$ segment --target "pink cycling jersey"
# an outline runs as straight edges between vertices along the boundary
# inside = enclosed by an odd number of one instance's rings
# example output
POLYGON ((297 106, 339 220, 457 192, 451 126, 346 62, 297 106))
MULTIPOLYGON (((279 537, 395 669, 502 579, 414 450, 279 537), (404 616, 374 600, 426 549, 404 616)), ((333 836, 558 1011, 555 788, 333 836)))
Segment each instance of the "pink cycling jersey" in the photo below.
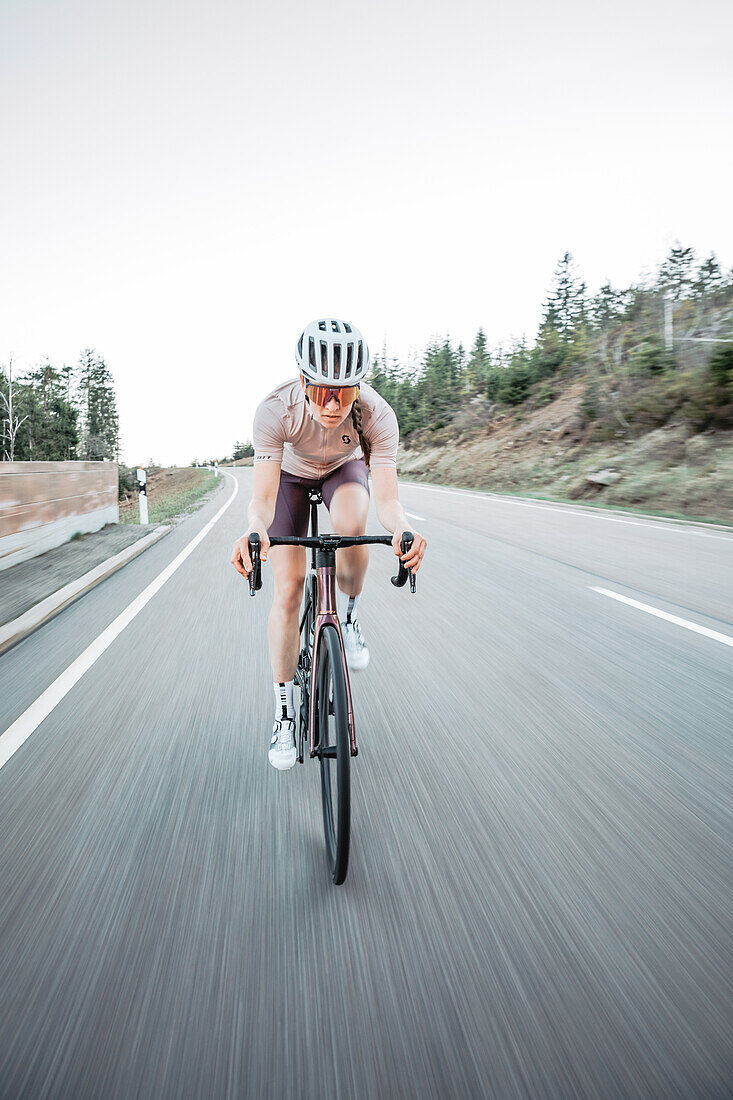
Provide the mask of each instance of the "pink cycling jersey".
MULTIPOLYGON (((350 412, 340 425, 326 429, 316 421, 307 402, 299 378, 277 387, 259 405, 254 418, 253 439, 256 463, 271 461, 280 462, 282 471, 301 477, 319 479, 329 474, 351 459, 362 457, 362 451, 350 412)), ((371 446, 370 467, 395 466, 399 435, 397 419, 390 405, 371 387, 362 382, 359 396, 362 413, 362 430, 371 446)))

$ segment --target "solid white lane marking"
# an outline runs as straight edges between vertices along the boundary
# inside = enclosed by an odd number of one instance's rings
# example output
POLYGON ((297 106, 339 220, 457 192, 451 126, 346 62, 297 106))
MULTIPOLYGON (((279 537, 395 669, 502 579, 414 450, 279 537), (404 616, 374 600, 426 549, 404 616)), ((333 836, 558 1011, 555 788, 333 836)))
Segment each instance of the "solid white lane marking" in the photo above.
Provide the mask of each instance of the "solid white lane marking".
POLYGON ((235 483, 234 491, 226 502, 216 514, 173 560, 99 636, 95 639, 19 717, 0 737, 0 769, 4 765, 119 635, 177 570, 205 537, 235 499, 239 486, 238 479, 227 473, 235 483))
POLYGON ((607 589, 593 586, 588 586, 593 590, 621 602, 646 612, 656 617, 680 626, 729 646, 733 646, 733 636, 729 636, 686 620, 607 589))
POLYGON ((409 517, 417 520, 422 522, 426 522, 425 518, 405 510, 405 515, 409 517))
POLYGON ((690 534, 700 537, 716 539, 733 543, 733 532, 729 535, 717 534, 686 526, 674 526, 675 520, 665 521, 660 518, 659 522, 647 522, 606 515, 590 511, 577 511, 558 502, 557 504, 532 502, 512 499, 489 493, 485 494, 477 493, 466 490, 453 490, 411 482, 400 482, 401 486, 468 498, 552 511, 587 518, 628 525, 645 527, 664 532, 670 530, 679 534, 690 534))

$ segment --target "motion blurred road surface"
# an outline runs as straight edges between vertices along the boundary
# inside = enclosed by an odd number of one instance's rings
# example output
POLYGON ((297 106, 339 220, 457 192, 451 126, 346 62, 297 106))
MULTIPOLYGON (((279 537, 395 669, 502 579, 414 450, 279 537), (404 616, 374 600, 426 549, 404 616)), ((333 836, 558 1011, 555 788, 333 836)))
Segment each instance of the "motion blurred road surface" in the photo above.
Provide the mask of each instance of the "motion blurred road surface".
POLYGON ((733 1087, 731 746, 733 702, 733 571, 733 533, 409 485, 400 490, 412 522, 430 541, 415 597, 390 585, 395 560, 388 548, 374 548, 360 619, 373 656, 367 672, 353 676, 360 753, 353 766, 353 841, 348 883, 335 889, 326 877, 317 764, 278 775, 266 764, 273 702, 265 633, 273 580, 268 566, 256 600, 228 560, 242 530, 252 471, 235 470, 212 501, 165 539, 0 659, 0 732, 7 729, 191 541, 240 485, 237 497, 191 554, 0 769, 0 1097, 91 1097, 724 1097, 733 1087), (594 589, 602 588, 683 621, 666 620, 594 589))

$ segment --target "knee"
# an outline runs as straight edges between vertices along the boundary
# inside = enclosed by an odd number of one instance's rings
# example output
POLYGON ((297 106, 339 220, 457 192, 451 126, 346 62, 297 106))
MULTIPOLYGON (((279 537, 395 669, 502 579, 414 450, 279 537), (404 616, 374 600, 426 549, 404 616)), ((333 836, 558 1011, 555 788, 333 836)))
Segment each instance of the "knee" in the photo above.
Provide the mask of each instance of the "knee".
POLYGON ((363 534, 365 530, 365 523, 358 517, 351 517, 353 516, 335 518, 332 516, 333 529, 341 535, 346 536, 357 536, 363 534))
POLYGON ((366 524, 366 513, 362 514, 361 509, 341 507, 331 509, 330 513, 333 529, 336 533, 346 536, 356 536, 364 533, 366 524))
POLYGON ((340 486, 334 494, 329 509, 331 519, 334 531, 345 536, 356 536, 364 533, 365 529, 369 506, 369 498, 368 493, 361 485, 349 484, 340 486))
POLYGON ((273 603, 273 608, 290 615, 297 613, 300 607, 302 597, 305 574, 301 576, 289 577, 276 585, 273 603))

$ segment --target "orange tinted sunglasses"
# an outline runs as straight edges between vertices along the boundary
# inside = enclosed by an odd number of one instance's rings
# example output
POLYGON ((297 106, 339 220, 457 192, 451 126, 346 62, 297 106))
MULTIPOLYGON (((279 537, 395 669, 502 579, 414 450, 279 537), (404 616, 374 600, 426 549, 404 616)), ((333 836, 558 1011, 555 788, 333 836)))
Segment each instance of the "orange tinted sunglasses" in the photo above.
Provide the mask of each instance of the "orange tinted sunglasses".
POLYGON ((359 385, 347 386, 327 386, 306 384, 306 394, 314 404, 320 407, 325 407, 331 399, 335 398, 341 407, 351 404, 359 395, 359 385))

